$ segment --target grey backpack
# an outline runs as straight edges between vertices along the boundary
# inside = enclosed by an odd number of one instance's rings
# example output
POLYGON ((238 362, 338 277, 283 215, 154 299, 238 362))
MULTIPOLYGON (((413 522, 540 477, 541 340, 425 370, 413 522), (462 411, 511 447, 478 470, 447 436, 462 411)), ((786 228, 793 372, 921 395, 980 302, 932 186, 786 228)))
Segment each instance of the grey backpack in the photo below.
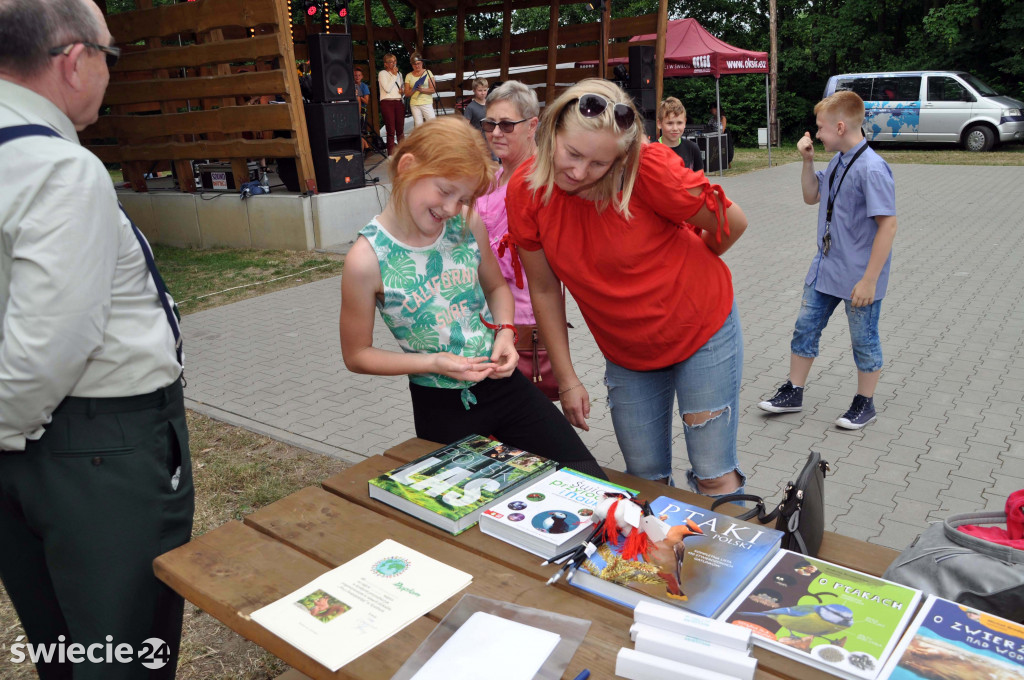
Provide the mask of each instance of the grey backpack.
POLYGON ((883 575, 887 579, 1017 622, 1024 622, 1024 551, 998 544, 958 531, 957 526, 965 525, 1006 524, 1006 515, 1002 512, 980 512, 954 515, 941 522, 933 523, 906 549, 896 558, 883 575))

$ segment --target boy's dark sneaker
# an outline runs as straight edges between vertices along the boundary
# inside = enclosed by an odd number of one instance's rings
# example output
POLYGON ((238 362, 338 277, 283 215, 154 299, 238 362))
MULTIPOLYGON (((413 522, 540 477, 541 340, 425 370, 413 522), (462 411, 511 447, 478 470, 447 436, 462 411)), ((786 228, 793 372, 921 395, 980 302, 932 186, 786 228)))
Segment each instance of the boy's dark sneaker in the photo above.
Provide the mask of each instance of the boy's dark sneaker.
POLYGON ((857 394, 854 398, 850 409, 842 416, 838 418, 835 422, 837 426, 845 429, 858 430, 873 422, 877 419, 873 399, 857 394))
POLYGON ((762 401, 757 405, 763 410, 775 413, 798 412, 802 410, 802 397, 804 388, 793 386, 791 382, 787 379, 786 383, 779 387, 774 396, 770 400, 762 401))

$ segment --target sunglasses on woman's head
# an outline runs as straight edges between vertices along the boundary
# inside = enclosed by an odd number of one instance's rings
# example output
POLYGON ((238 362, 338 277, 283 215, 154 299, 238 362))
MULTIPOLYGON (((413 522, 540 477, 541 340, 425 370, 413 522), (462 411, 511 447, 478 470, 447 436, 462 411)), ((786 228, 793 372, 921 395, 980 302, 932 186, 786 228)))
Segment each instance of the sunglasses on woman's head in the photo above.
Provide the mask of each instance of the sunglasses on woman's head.
MULTIPOLYGON (((596 94, 585 94, 576 100, 579 113, 585 118, 596 118, 603 114, 611 103, 606 97, 596 94)), ((627 104, 615 103, 612 109, 615 122, 620 130, 627 131, 635 122, 635 110, 627 104)))
POLYGON ((483 119, 480 121, 483 132, 493 132, 495 127, 499 127, 503 133, 508 134, 512 133, 516 125, 517 125, 530 119, 528 117, 517 121, 511 121, 505 120, 499 121, 495 121, 488 119, 483 119))

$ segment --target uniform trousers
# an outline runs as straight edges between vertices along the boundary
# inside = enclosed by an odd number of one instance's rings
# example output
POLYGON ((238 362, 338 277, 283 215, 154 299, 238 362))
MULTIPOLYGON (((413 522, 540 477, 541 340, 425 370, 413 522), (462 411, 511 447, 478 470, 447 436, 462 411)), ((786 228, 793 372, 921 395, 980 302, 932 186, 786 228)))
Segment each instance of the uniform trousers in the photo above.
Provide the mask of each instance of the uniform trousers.
POLYGON ((194 493, 181 381, 175 383, 149 394, 120 398, 67 398, 57 407, 41 439, 28 442, 24 452, 0 452, 0 576, 32 645, 131 645, 136 657, 129 664, 111 660, 93 661, 36 663, 42 680, 114 680, 174 678, 182 625, 183 599, 155 577, 152 564, 155 557, 190 540, 194 507, 194 493), (155 637, 168 645, 146 660, 137 656, 146 650, 142 642, 155 637))

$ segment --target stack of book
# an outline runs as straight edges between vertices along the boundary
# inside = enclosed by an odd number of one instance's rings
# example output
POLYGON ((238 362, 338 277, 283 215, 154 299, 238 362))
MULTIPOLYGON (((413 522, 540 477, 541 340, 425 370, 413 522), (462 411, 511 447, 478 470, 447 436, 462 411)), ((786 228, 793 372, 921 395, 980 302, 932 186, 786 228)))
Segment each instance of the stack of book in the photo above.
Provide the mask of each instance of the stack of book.
POLYGON ((573 575, 570 583, 574 586, 630 607, 642 601, 657 602, 674 605, 707 617, 717 616, 737 594, 779 550, 782 533, 772 528, 739 520, 733 517, 662 496, 650 502, 652 513, 673 527, 665 540, 656 542, 646 559, 624 560, 621 556, 624 539, 615 545, 603 544, 573 575), (696 524, 697 532, 688 528, 688 521, 696 524))
POLYGON ((751 655, 750 631, 683 611, 674 607, 641 601, 634 609, 634 623, 630 630, 631 638, 634 642, 634 649, 621 648, 616 660, 616 675, 631 680, 753 680, 758 662, 751 655))
MULTIPOLYGON (((847 680, 876 680, 914 615, 922 595, 918 590, 784 549, 766 566, 720 617, 720 621, 750 629, 755 644, 847 680)), ((965 680, 969 676, 955 676, 965 680)))
POLYGON ((475 524, 486 507, 521 487, 556 472, 556 463, 545 458, 479 435, 471 435, 369 480, 369 496, 453 534, 459 534, 475 524))
POLYGON ((542 557, 549 559, 584 541, 595 527, 591 520, 594 510, 607 494, 636 495, 636 491, 567 468, 563 469, 505 497, 485 510, 480 517, 480 528, 483 533, 493 536, 542 557))

